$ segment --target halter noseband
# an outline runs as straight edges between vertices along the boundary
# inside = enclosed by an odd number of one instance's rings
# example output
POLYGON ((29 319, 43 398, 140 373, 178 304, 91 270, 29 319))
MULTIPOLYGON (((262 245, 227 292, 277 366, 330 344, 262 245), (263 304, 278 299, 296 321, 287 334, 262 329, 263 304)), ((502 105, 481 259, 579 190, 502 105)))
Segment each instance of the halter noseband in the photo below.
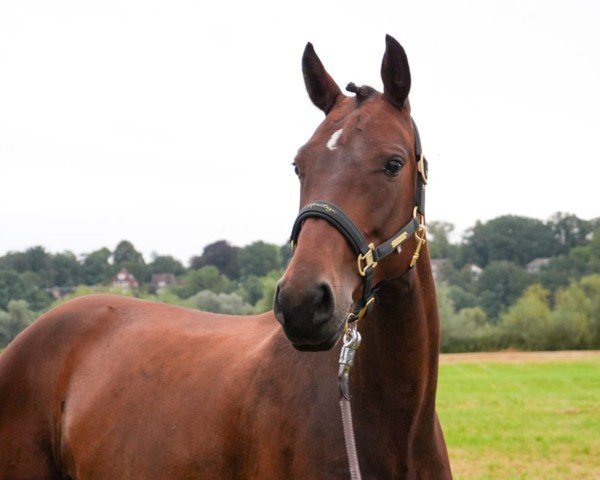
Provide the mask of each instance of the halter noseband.
POLYGON ((425 239, 425 187, 427 183, 428 167, 427 161, 423 155, 419 133, 415 122, 411 118, 414 130, 415 152, 417 160, 417 183, 415 205, 412 219, 389 239, 378 246, 368 244, 364 237, 354 223, 338 206, 326 201, 314 201, 301 209, 294 223, 291 234, 292 250, 296 246, 302 225, 305 220, 312 217, 324 219, 340 232, 350 245, 357 256, 357 266, 359 273, 363 278, 363 288, 362 295, 353 312, 348 315, 347 322, 354 322, 360 319, 367 313, 375 298, 372 282, 375 268, 380 261, 395 251, 399 252, 402 244, 414 234, 417 240, 417 245, 408 269, 413 267, 419 257, 420 251, 425 239))

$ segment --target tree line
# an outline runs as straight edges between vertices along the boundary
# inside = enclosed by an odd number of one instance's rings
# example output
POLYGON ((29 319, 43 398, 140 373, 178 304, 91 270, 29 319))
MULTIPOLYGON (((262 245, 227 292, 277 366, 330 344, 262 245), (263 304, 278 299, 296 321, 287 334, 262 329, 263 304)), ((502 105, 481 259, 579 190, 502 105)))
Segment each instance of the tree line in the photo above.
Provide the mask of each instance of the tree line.
POLYGON ((449 352, 491 350, 511 348, 522 349, 567 349, 600 348, 600 218, 588 221, 571 214, 557 213, 546 221, 513 215, 501 216, 486 222, 477 222, 458 243, 449 240, 454 227, 446 222, 433 222, 429 227, 429 242, 431 256, 439 267, 436 280, 438 304, 442 326, 442 350, 449 352))
MULTIPOLYGON (((444 351, 467 351, 506 348, 532 349, 577 348, 600 348, 600 220, 583 220, 572 214, 557 213, 545 221, 526 217, 508 215, 477 223, 457 241, 452 241, 453 226, 446 222, 431 222, 428 228, 428 244, 435 268, 439 310, 442 324, 442 347, 444 351)), ((259 313, 270 309, 276 283, 291 255, 289 245, 280 246, 259 241, 239 248, 222 239, 206 246, 201 255, 192 257, 186 266, 172 256, 154 254, 148 263, 131 242, 123 240, 112 250, 104 248, 79 256, 71 252, 49 253, 41 245, 21 252, 10 252, 0 258, 0 346, 4 345, 37 316, 65 299, 56 300, 51 293, 53 287, 74 290, 66 299, 87 293, 116 290, 108 283, 124 267, 136 277, 141 286, 133 290, 115 289, 120 293, 221 313, 242 314, 259 313), (174 284, 158 290, 150 282, 153 274, 170 273, 177 279, 174 284)))

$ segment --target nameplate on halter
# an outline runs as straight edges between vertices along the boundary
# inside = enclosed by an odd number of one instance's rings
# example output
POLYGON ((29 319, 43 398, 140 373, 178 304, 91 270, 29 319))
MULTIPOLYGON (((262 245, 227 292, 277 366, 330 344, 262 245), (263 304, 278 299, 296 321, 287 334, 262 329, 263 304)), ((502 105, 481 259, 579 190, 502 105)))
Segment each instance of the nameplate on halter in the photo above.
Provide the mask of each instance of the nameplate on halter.
POLYGON ((392 240, 391 245, 393 249, 397 248, 408 236, 408 234, 407 232, 403 232, 403 233, 394 239, 392 240))

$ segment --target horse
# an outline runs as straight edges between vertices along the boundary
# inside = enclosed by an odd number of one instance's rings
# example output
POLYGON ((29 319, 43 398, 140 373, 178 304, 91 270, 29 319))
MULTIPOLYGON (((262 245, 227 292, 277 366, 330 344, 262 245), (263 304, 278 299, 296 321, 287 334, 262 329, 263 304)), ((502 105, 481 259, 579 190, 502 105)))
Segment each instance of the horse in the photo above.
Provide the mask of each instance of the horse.
POLYGON ((293 227, 294 253, 276 289, 273 311, 254 316, 226 316, 114 295, 97 294, 73 299, 44 314, 14 340, 0 356, 0 480, 51 479, 349 479, 349 463, 338 403, 343 379, 351 402, 357 457, 363 479, 451 479, 451 472, 445 442, 435 409, 439 347, 439 323, 425 235, 423 192, 426 174, 408 99, 411 81, 408 59, 402 46, 388 34, 381 69, 383 94, 368 86, 348 85, 349 95, 344 94, 326 70, 310 42, 302 55, 302 71, 310 99, 326 116, 296 157, 293 165, 299 178, 301 213, 293 227), (360 349, 339 341, 359 331, 363 338, 360 349), (339 365, 338 355, 352 347, 355 361, 339 365))

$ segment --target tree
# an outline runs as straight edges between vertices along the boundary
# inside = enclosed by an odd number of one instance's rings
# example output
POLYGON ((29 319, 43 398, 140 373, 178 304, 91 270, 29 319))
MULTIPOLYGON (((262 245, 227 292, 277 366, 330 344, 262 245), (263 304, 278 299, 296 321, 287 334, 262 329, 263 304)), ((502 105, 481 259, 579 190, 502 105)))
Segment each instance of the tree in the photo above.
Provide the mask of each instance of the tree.
POLYGON ((117 246, 113 254, 113 265, 120 265, 122 262, 127 261, 145 265, 145 262, 142 254, 136 250, 132 243, 126 240, 122 240, 117 246))
POLYGON ((593 348, 600 348, 600 274, 596 273, 582 278, 579 283, 585 294, 587 301, 585 302, 585 306, 590 323, 591 339, 590 346, 593 348))
POLYGON ((191 297, 189 301, 194 307, 200 310, 217 313, 236 315, 246 315, 252 313, 253 307, 243 301, 243 300, 237 293, 217 293, 207 290, 203 290, 191 297))
POLYGON ((95 285, 107 282, 112 272, 109 260, 111 256, 110 250, 106 248, 103 248, 86 255, 83 262, 83 280, 86 285, 95 285))
POLYGON ((548 264, 542 267, 538 275, 540 281, 547 289, 556 290, 560 287, 566 287, 571 282, 589 274, 600 272, 600 230, 594 232, 586 245, 579 245, 572 248, 567 255, 560 255, 551 259, 548 264))
POLYGON ((83 267, 73 253, 68 251, 66 252, 56 254, 51 257, 51 261, 53 276, 53 286, 76 286, 84 281, 84 271, 83 267))
POLYGON ((122 268, 126 268, 129 272, 133 274, 140 283, 144 282, 148 280, 148 270, 142 254, 136 250, 131 242, 123 240, 117 246, 113 254, 113 264, 112 273, 115 274, 122 268))
POLYGON ((480 350, 488 348, 493 345, 490 340, 494 337, 494 329, 489 323, 485 313, 480 307, 466 308, 456 312, 450 296, 450 290, 447 284, 441 283, 436 287, 437 293, 437 301, 440 318, 441 336, 441 349, 445 352, 459 352, 480 350))
POLYGON ((531 350, 538 350, 551 348, 552 325, 550 316, 551 312, 549 304, 549 298, 550 292, 537 283, 528 288, 522 297, 517 300, 515 304, 502 315, 499 326, 507 346, 531 350))
POLYGON ((551 227, 536 219, 511 215, 496 218, 485 223, 477 221, 475 226, 469 231, 460 249, 459 261, 463 265, 467 263, 474 263, 483 268, 493 261, 510 261, 519 265, 524 266, 533 259, 550 257, 555 249, 554 234, 551 227))
POLYGON ((14 270, 19 273, 23 273, 27 271, 36 272, 43 280, 44 287, 51 287, 53 284, 53 272, 51 255, 46 252, 43 246, 36 246, 26 250, 25 252, 10 252, 3 257, 0 262, 0 267, 2 266, 14 270))
POLYGON ((11 300, 26 300, 36 311, 47 307, 53 299, 45 289, 38 285, 42 283, 41 276, 36 273, 27 271, 21 275, 12 269, 0 268, 0 309, 7 309, 11 300))
POLYGON ((275 272, 271 272, 271 273, 261 278, 262 295, 256 304, 255 309, 256 313, 262 313, 271 310, 273 307, 274 298, 277 286, 278 281, 280 276, 275 272))
POLYGON ((523 292, 533 281, 533 277, 529 274, 521 267, 507 261, 497 261, 491 263, 483 270, 478 279, 478 292, 480 300, 479 303, 486 313, 492 322, 497 319, 501 311, 513 304, 519 298, 523 292))
POLYGON ((566 254, 574 247, 584 245, 588 243, 588 239, 592 231, 592 225, 590 221, 579 219, 576 215, 560 212, 558 212, 551 216, 547 223, 550 227, 555 241, 555 246, 554 255, 566 254))
POLYGON ((16 270, 5 268, 0 268, 0 309, 7 309, 9 302, 14 299, 23 299, 27 297, 28 291, 27 286, 16 270))
POLYGON ((282 266, 280 249, 276 246, 262 241, 257 241, 241 249, 238 253, 238 258, 242 276, 255 275, 261 277, 274 270, 279 270, 282 266))
POLYGON ((149 274, 166 273, 171 273, 175 275, 180 275, 184 273, 185 269, 182 263, 171 256, 167 255, 158 255, 154 254, 152 261, 148 266, 149 274))
POLYGON ((45 309, 52 303, 53 299, 52 295, 49 293, 49 289, 44 286, 44 282, 40 275, 31 271, 27 271, 19 275, 19 276, 25 287, 25 294, 21 297, 16 297, 27 301, 31 309, 35 311, 40 311, 45 309))
POLYGON ((253 305, 260 300, 263 295, 263 285, 261 281, 261 277, 255 275, 251 275, 244 278, 240 283, 238 292, 245 300, 247 302, 253 305))
POLYGON ((203 290, 209 290, 218 293, 226 293, 230 292, 233 286, 232 282, 226 277, 220 273, 217 267, 213 266, 206 266, 196 270, 189 271, 184 280, 184 285, 173 287, 176 294, 181 298, 188 298, 197 293, 203 290))
POLYGON ((448 293, 456 309, 459 311, 466 308, 471 308, 475 307, 479 305, 479 297, 475 294, 470 291, 468 291, 457 285, 450 285, 448 293))
POLYGON ((5 346, 17 336, 21 331, 32 323, 35 319, 35 314, 30 310, 29 310, 27 302, 23 300, 11 300, 8 305, 7 312, 0 310, 0 347, 5 346))
POLYGON ((240 269, 238 261, 238 254, 239 248, 232 246, 225 240, 221 240, 208 245, 204 249, 202 256, 198 257, 193 257, 191 261, 191 268, 198 269, 210 265, 216 266, 222 274, 233 280, 238 279, 240 275, 240 269))
POLYGON ((441 221, 432 221, 427 224, 427 240, 429 248, 430 258, 452 258, 454 253, 454 246, 450 243, 449 236, 454 229, 454 225, 452 223, 441 221))
POLYGON ((594 274, 582 278, 578 281, 571 282, 569 286, 558 291, 555 300, 555 307, 552 313, 552 318, 554 330, 553 348, 600 348, 600 274, 594 274))

